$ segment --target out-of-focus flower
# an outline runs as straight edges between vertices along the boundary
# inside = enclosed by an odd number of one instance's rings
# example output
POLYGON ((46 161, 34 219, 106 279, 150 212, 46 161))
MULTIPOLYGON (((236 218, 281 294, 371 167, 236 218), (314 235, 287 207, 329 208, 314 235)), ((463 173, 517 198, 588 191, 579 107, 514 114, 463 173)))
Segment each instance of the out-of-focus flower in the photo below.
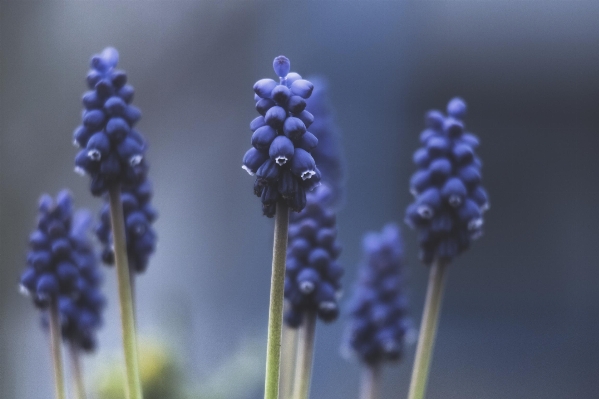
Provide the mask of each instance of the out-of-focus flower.
POLYGON ((306 100, 311 96, 313 89, 312 83, 301 78, 299 74, 290 71, 290 62, 285 56, 275 57, 273 65, 275 72, 279 77, 279 83, 271 79, 261 79, 254 86, 256 108, 260 115, 249 124, 253 133, 251 141, 253 147, 244 154, 242 167, 251 175, 255 175, 254 193, 261 198, 264 216, 273 217, 276 212, 276 202, 283 198, 292 210, 299 212, 306 206, 306 191, 310 191, 320 184, 321 175, 310 152, 317 146, 318 140, 308 129, 314 120, 313 115, 306 110, 306 100))
MULTIPOLYGON (((153 193, 151 183, 146 179, 140 184, 123 188, 121 195, 125 220, 125 228, 129 266, 133 270, 138 273, 144 272, 148 264, 149 258, 155 251, 157 237, 152 225, 158 215, 150 203, 153 193)), ((100 215, 100 222, 96 228, 96 235, 104 247, 102 254, 103 261, 109 265, 114 264, 114 257, 109 204, 105 203, 100 215)))
POLYGON ((378 365, 385 361, 399 360, 403 352, 405 337, 410 328, 410 322, 407 316, 407 299, 402 289, 403 277, 403 246, 401 240, 399 228, 394 224, 387 224, 380 233, 371 232, 365 235, 363 242, 364 259, 360 270, 360 274, 350 306, 350 313, 351 319, 349 323, 347 347, 363 362, 372 366, 378 365))
POLYGON ((337 240, 336 217, 335 212, 330 207, 332 192, 327 186, 323 185, 307 195, 307 204, 304 210, 292 216, 289 231, 289 240, 285 286, 285 297, 289 305, 285 315, 285 323, 291 327, 295 328, 301 325, 305 312, 310 311, 316 312, 321 320, 328 322, 335 320, 339 313, 337 299, 341 289, 341 278, 345 269, 336 261, 342 249, 337 240))
POLYGON ((481 185, 481 162, 474 152, 480 143, 474 134, 465 132, 463 120, 467 110, 466 104, 459 98, 453 98, 447 106, 447 117, 438 111, 429 111, 426 116, 427 129, 422 132, 420 138, 423 147, 414 153, 414 162, 419 168, 411 178, 410 189, 416 199, 407 209, 405 223, 418 230, 418 238, 421 250, 420 257, 425 264, 429 264, 436 259, 450 261, 470 246, 472 240, 482 235, 483 215, 488 208, 488 198, 485 190, 481 185))

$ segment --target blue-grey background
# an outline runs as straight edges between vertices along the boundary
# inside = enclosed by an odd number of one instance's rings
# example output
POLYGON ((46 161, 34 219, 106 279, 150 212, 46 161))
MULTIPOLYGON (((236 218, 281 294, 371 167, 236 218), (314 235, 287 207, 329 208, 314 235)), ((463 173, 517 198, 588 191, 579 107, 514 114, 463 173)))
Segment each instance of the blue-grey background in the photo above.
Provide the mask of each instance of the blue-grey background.
MULTIPOLYGON (((372 1, 24 2, 0 1, 0 398, 47 399, 53 394, 49 354, 36 312, 28 301, 18 295, 17 280, 24 265, 27 237, 34 226, 36 203, 40 193, 71 187, 78 205, 98 210, 102 202, 87 193, 88 180, 73 173, 72 131, 80 121, 80 99, 90 56, 111 44, 120 50, 122 67, 137 90, 134 102, 144 112, 139 127, 151 144, 148 156, 160 218, 155 225, 161 241, 147 273, 139 279, 139 334, 165 340, 180 354, 189 381, 201 380, 248 340, 265 341, 273 222, 261 216, 259 201, 252 193, 252 179, 240 169, 241 158, 249 146, 249 122, 254 116, 251 87, 258 78, 273 77, 272 57, 287 54, 296 72, 327 76, 347 159, 347 201, 338 218, 348 290, 356 273, 362 233, 401 219, 410 198, 407 188, 425 110, 443 107, 453 95, 463 96, 470 105, 467 126, 481 137, 484 181, 492 199, 484 237, 451 267, 428 391, 428 398, 595 398, 599 389, 599 265, 597 254, 599 239, 599 130, 599 3, 594 1, 463 1, 429 2, 372 1)), ((331 326, 318 326, 312 398, 341 399, 357 397, 359 365, 342 359, 338 352, 344 324, 342 319, 331 326)), ((99 355, 85 363, 89 381, 103 352, 118 351, 120 338, 113 269, 106 271, 106 286, 111 296, 99 355)), ((411 309, 418 325, 428 271, 418 263, 414 232, 405 227, 411 309)), ((406 397, 414 347, 409 348, 401 365, 385 369, 384 398, 406 397)), ((261 398, 261 382, 245 389, 244 399, 261 398)))

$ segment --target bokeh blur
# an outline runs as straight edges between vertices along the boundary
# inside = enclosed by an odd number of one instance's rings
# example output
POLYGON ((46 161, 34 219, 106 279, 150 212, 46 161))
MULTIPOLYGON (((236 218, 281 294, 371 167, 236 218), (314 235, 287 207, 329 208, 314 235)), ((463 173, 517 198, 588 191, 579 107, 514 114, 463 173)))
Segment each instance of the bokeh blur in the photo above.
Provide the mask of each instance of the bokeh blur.
MULTIPOLYGON (((388 221, 401 222, 410 198, 408 183, 426 109, 443 107, 452 96, 461 95, 469 104, 468 128, 480 136, 484 184, 492 198, 484 236, 451 266, 428 392, 428 399, 561 398, 595 398, 599 389, 599 266, 597 251, 599 240, 599 124, 599 1, 462 1, 428 2, 379 1, 236 1, 28 2, 0 1, 0 398, 45 399, 53 396, 48 343, 32 304, 18 294, 17 280, 24 267, 28 233, 34 228, 37 199, 42 192, 56 193, 65 186, 73 191, 76 205, 98 211, 102 201, 89 195, 88 180, 73 173, 72 132, 80 121, 81 101, 90 56, 110 44, 120 50, 120 67, 127 71, 143 116, 138 126, 150 142, 149 159, 159 218, 155 225, 160 243, 146 273, 138 279, 139 333, 166 344, 182 365, 182 380, 191 385, 204 381, 224 385, 242 384, 228 399, 260 399, 265 354, 253 344, 266 342, 273 222, 261 215, 259 200, 251 194, 253 181, 241 168, 241 159, 250 144, 249 122, 254 118, 252 84, 261 77, 273 78, 272 59, 282 53, 291 59, 292 69, 304 75, 319 74, 327 77, 347 160, 347 200, 337 220, 344 249, 340 259, 347 268, 344 284, 349 291, 359 262, 361 237, 366 230, 378 230, 388 221), (257 374, 256 379, 213 375, 249 345, 258 360, 241 362, 257 374)), ((339 347, 345 327, 343 317, 332 325, 318 325, 312 399, 357 398, 359 363, 341 358, 339 347)), ((105 285, 110 298, 98 354, 84 361, 90 387, 109 354, 119 356, 120 338, 114 270, 105 269, 105 285)), ((418 262, 415 234, 402 224, 406 245, 412 315, 419 324, 428 271, 418 262)), ((403 362, 384 371, 384 398, 406 397, 415 347, 409 347, 403 362)))

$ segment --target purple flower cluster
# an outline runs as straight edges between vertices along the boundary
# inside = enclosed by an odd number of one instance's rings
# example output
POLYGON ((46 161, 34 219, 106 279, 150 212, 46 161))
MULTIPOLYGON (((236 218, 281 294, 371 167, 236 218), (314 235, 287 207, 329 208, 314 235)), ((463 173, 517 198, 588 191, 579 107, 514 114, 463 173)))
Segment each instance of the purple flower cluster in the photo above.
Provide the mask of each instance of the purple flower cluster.
POLYGON ((306 100, 312 95, 313 85, 298 74, 290 71, 290 62, 285 56, 275 57, 273 65, 275 72, 279 77, 279 83, 271 79, 261 79, 254 86, 256 110, 261 114, 249 124, 253 134, 251 140, 252 148, 245 153, 243 160, 243 168, 251 175, 255 175, 254 193, 261 198, 263 213, 268 217, 273 217, 276 212, 276 203, 281 199, 285 200, 292 210, 299 212, 306 206, 306 192, 310 191, 320 184, 320 173, 310 152, 318 145, 318 138, 307 130, 314 121, 313 115, 306 110, 306 100))
POLYGON ((406 223, 417 230, 419 234, 418 238, 421 250, 420 258, 426 265, 437 259, 449 261, 469 247, 472 240, 482 235, 483 215, 488 208, 488 198, 485 190, 481 185, 481 162, 474 152, 480 143, 474 134, 465 132, 463 120, 466 114, 467 106, 461 98, 453 98, 447 106, 447 117, 438 111, 429 111, 426 116, 426 129, 421 134, 420 139, 423 147, 415 152, 414 161, 419 169, 411 178, 410 189, 416 199, 406 210, 406 223))
POLYGON ((59 296, 58 304, 61 317, 62 331, 63 338, 80 349, 87 351, 94 351, 97 342, 96 334, 103 321, 102 312, 105 306, 105 298, 101 290, 102 276, 93 247, 88 237, 88 233, 91 222, 90 213, 80 211, 75 214, 71 237, 74 247, 73 257, 80 271, 80 278, 77 285, 78 296, 59 296))
MULTIPOLYGON (((150 203, 153 192, 150 182, 146 180, 141 184, 124 188, 121 193, 121 200, 123 207, 129 267, 137 273, 145 272, 150 257, 155 251, 157 237, 152 225, 157 217, 157 213, 150 203)), ((100 222, 96 228, 96 234, 103 246, 102 258, 105 263, 110 265, 114 264, 114 256, 109 204, 105 203, 100 215, 100 222)))
POLYGON ((81 275, 76 256, 76 241, 71 235, 72 213, 72 198, 68 191, 64 190, 57 195, 56 202, 47 194, 41 197, 39 203, 39 214, 37 228, 31 235, 29 241, 31 249, 27 257, 27 267, 21 277, 21 291, 31 296, 38 307, 43 308, 47 307, 51 300, 56 300, 59 296, 74 297, 78 296, 78 285, 81 279, 81 275))
POLYGON ((289 241, 285 285, 285 296, 288 306, 285 316, 285 323, 291 327, 295 328, 302 324, 304 313, 310 311, 316 312, 321 320, 328 322, 335 320, 339 312, 337 300, 341 287, 340 280, 343 274, 344 270, 336 261, 341 251, 341 247, 337 241, 336 219, 335 213, 330 207, 332 192, 327 186, 323 185, 307 195, 307 205, 300 213, 292 215, 289 230, 289 241))
POLYGON ((394 224, 387 224, 380 234, 372 232, 365 235, 363 242, 364 261, 361 267, 359 279, 350 306, 351 321, 349 326, 348 345, 363 362, 373 365, 386 361, 398 360, 402 355, 405 336, 410 327, 410 322, 407 316, 407 300, 405 295, 402 291, 403 246, 401 240, 399 228, 394 224))
POLYGON ((106 48, 102 53, 93 57, 91 61, 91 70, 87 76, 87 83, 90 90, 84 94, 82 101, 85 109, 82 116, 82 124, 74 131, 74 144, 81 148, 75 159, 76 171, 82 174, 88 173, 91 177, 90 189, 93 195, 99 196, 104 193, 112 186, 119 184, 126 186, 137 183, 143 179, 147 172, 147 167, 144 157, 146 149, 146 142, 139 132, 134 129, 134 125, 140 120, 141 112, 131 104, 134 93, 133 87, 127 84, 127 74, 123 71, 115 69, 118 61, 118 52, 112 48, 106 48))

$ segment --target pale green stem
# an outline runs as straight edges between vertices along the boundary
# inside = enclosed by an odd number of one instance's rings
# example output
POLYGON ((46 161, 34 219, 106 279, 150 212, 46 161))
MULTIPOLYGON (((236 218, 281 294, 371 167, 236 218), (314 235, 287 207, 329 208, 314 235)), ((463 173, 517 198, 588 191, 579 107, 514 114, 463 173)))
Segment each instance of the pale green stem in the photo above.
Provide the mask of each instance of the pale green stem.
POLYGON ((419 336, 413 371, 412 374, 408 399, 422 399, 424 398, 434 345, 438 322, 441 308, 443 291, 446 274, 447 263, 440 261, 436 261, 431 267, 422 321, 419 336))
POLYGON ((283 318, 284 286, 289 218, 289 213, 288 206, 280 200, 277 205, 274 232, 273 254, 271 284, 269 314, 268 336, 266 362, 265 389, 264 399, 278 399, 279 391, 280 358, 281 346, 281 335, 283 318))
POLYGON ((70 344, 70 352, 72 371, 72 377, 75 394, 76 399, 86 399, 86 395, 81 362, 81 353, 78 347, 77 348, 74 344, 70 344))
POLYGON ((297 346, 298 336, 298 329, 289 327, 284 324, 282 335, 282 345, 280 383, 279 399, 289 399, 292 392, 297 346))
POLYGON ((130 276, 128 262, 124 221, 123 209, 120 197, 120 188, 118 185, 110 188, 109 193, 111 219, 116 269, 117 273, 118 287, 122 330, 122 334, 126 371, 126 394, 127 399, 143 399, 139 375, 139 369, 133 306, 131 291, 130 276))
POLYGON ((305 312, 304 319, 299 331, 296 360, 293 394, 293 399, 308 399, 309 397, 312 369, 314 344, 315 340, 316 312, 305 312))
POLYGON ((50 327, 51 349, 53 362, 55 382, 55 393, 57 399, 66 399, 64 376, 64 369, 62 355, 62 348, 61 344, 62 336, 60 318, 56 298, 50 301, 49 317, 50 327))
POLYGON ((366 365, 363 370, 362 375, 360 389, 360 399, 379 399, 381 380, 381 369, 380 365, 376 364, 377 365, 366 365))

